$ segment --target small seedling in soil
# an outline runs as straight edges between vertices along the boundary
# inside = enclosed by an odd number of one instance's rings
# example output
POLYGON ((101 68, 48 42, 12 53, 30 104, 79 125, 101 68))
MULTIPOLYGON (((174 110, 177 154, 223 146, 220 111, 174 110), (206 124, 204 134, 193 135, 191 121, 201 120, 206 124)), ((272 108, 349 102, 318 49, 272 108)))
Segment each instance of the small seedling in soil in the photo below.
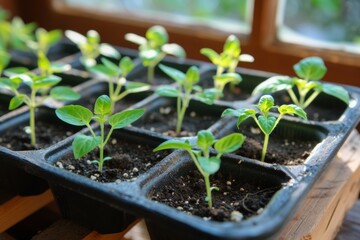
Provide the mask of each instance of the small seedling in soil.
POLYGON ((31 143, 35 148, 36 144, 35 123, 35 109, 39 106, 46 100, 50 98, 61 101, 67 101, 76 100, 80 98, 80 94, 79 94, 68 87, 61 86, 53 87, 61 81, 60 77, 53 75, 49 75, 45 74, 37 75, 32 72, 30 72, 25 68, 14 68, 6 70, 5 69, 5 73, 12 75, 10 78, 0 78, 0 88, 4 88, 9 90, 14 93, 14 97, 10 100, 9 106, 9 110, 13 110, 19 107, 25 103, 29 107, 30 119, 30 129, 31 143), (22 83, 28 86, 31 90, 29 94, 25 94, 18 91, 18 89, 22 83))
POLYGON ((104 157, 104 148, 111 136, 114 130, 126 127, 141 117, 144 113, 144 109, 136 109, 126 110, 112 115, 112 109, 110 97, 103 95, 96 99, 93 113, 88 109, 79 105, 70 105, 64 106, 56 110, 56 115, 63 121, 69 124, 77 126, 85 126, 91 131, 91 136, 80 134, 76 135, 72 143, 73 151, 75 159, 80 158, 93 150, 97 147, 99 148, 99 159, 91 161, 98 165, 98 171, 102 172, 104 162, 112 158, 108 156, 104 157), (100 124, 100 135, 95 134, 94 128, 89 124, 93 120, 100 124), (109 124, 111 127, 106 136, 105 134, 105 124, 109 124))
POLYGON ((233 116, 238 118, 237 125, 238 127, 245 120, 251 116, 265 136, 261 158, 261 161, 265 161, 266 154, 270 135, 276 127, 283 116, 287 114, 290 115, 296 115, 306 120, 307 116, 304 110, 298 106, 293 104, 277 106, 274 106, 274 100, 272 96, 268 95, 263 95, 259 100, 258 104, 255 107, 258 109, 227 109, 222 113, 222 117, 227 116, 233 116), (276 117, 270 113, 270 109, 277 109, 279 113, 279 117, 276 117))
POLYGON ((9 53, 4 49, 1 49, 0 47, 0 76, 2 75, 3 71, 8 65, 11 59, 11 57, 9 53))
POLYGON ((139 45, 139 54, 142 61, 143 66, 148 67, 148 81, 153 84, 154 80, 154 70, 157 65, 167 54, 182 58, 186 58, 186 54, 184 50, 180 45, 173 43, 168 43, 169 36, 165 28, 161 26, 155 25, 148 29, 146 33, 145 37, 140 36, 132 33, 125 34, 125 39, 129 41, 139 45))
POLYGON ((193 98, 198 100, 207 104, 212 104, 216 98, 218 92, 214 89, 207 89, 203 90, 200 86, 196 85, 199 80, 199 71, 197 67, 193 66, 188 69, 186 73, 184 73, 178 70, 164 65, 159 65, 160 69, 169 76, 176 81, 177 85, 176 86, 162 86, 156 89, 155 93, 161 96, 170 97, 177 97, 177 116, 176 133, 179 134, 181 130, 184 117, 190 101, 193 98))
POLYGON ((116 102, 124 98, 129 94, 133 93, 137 93, 146 91, 150 89, 150 85, 144 83, 138 82, 127 81, 126 77, 130 71, 131 72, 134 67, 132 60, 128 57, 123 57, 120 61, 118 65, 117 65, 105 58, 101 58, 102 64, 98 64, 90 68, 90 71, 105 77, 108 82, 109 86, 109 95, 113 109, 116 102))
POLYGON ((318 57, 309 57, 301 60, 301 61, 294 65, 294 70, 298 77, 275 76, 268 79, 257 86, 253 91, 252 95, 258 94, 271 93, 286 90, 294 104, 304 109, 312 103, 321 92, 332 96, 339 99, 349 105, 349 94, 345 88, 333 84, 320 82, 327 70, 327 69, 322 59, 318 57), (294 90, 296 86, 297 95, 294 90))
POLYGON ((171 139, 159 145, 154 151, 158 151, 168 149, 182 149, 187 151, 191 157, 197 168, 204 178, 206 190, 206 200, 209 208, 212 208, 212 190, 218 190, 218 187, 211 187, 210 182, 210 175, 214 174, 220 169, 221 159, 221 155, 235 151, 240 148, 245 139, 243 135, 238 133, 234 133, 226 136, 216 141, 215 138, 211 132, 206 130, 198 131, 196 144, 190 144, 189 140, 183 141, 175 139, 171 139), (216 156, 210 156, 210 149, 213 145, 217 152, 216 156))
POLYGON ((229 83, 233 86, 240 83, 242 80, 241 75, 235 72, 235 71, 239 61, 253 62, 254 58, 250 55, 246 54, 241 54, 240 42, 238 38, 234 35, 230 35, 225 42, 223 47, 223 51, 219 54, 213 50, 209 48, 202 48, 200 52, 204 55, 208 57, 213 64, 217 66, 216 76, 213 76, 214 80, 214 86, 221 94, 217 97, 221 97, 224 89, 225 85, 229 83))
POLYGON ((96 65, 96 58, 101 55, 116 59, 120 59, 120 55, 118 51, 110 45, 105 43, 100 43, 100 37, 97 31, 93 30, 89 30, 86 36, 74 31, 70 30, 66 30, 65 33, 66 37, 70 39, 74 43, 78 46, 82 55, 80 60, 84 67, 87 69, 96 65))
POLYGON ((27 41, 33 39, 33 32, 36 27, 36 23, 31 23, 25 24, 22 19, 18 17, 14 17, 11 21, 7 20, 9 13, 3 9, 0 9, 0 48, 7 50, 10 49, 14 49, 23 51, 27 51, 29 50, 26 44, 27 41))

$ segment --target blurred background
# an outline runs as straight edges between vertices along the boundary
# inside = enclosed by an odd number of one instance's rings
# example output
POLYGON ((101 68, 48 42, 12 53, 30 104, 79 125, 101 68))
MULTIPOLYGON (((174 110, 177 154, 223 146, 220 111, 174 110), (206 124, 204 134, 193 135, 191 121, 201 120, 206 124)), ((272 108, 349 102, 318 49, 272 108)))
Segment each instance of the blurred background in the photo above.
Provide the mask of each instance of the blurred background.
POLYGON ((14 16, 19 16, 26 22, 35 22, 40 26, 49 30, 59 28, 64 30, 71 29, 85 34, 90 29, 95 29, 101 34, 102 41, 129 48, 138 48, 135 45, 124 40, 124 34, 130 32, 144 35, 146 29, 155 24, 163 25, 168 31, 170 36, 170 42, 178 43, 184 47, 189 58, 208 60, 198 52, 202 47, 210 47, 220 52, 227 35, 236 34, 241 40, 242 52, 255 56, 255 63, 243 63, 239 66, 284 74, 293 75, 292 66, 302 58, 309 56, 319 56, 324 59, 329 71, 324 80, 360 86, 360 16, 360 0, 269 0, 265 1, 255 0, 34 0, 30 1, 20 0, 0 0, 0 5, 14 16))

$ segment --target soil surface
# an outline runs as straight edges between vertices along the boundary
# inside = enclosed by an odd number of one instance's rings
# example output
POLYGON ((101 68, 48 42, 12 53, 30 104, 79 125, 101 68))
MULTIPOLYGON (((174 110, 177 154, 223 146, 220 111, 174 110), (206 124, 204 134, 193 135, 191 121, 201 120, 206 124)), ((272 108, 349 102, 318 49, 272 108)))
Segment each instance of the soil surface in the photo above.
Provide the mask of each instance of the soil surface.
POLYGON ((136 179, 139 175, 145 172, 168 155, 172 151, 162 151, 154 153, 153 150, 156 146, 152 146, 142 143, 133 143, 128 141, 120 140, 114 138, 109 140, 109 142, 105 148, 104 152, 104 156, 110 156, 112 160, 104 161, 103 170, 100 174, 97 164, 91 163, 92 160, 99 158, 99 153, 97 149, 79 159, 74 159, 72 153, 54 163, 54 165, 72 172, 82 175, 99 182, 131 181, 137 180, 136 179))
MULTIPOLYGON (((223 94, 223 96, 218 100, 229 101, 238 101, 245 100, 251 97, 251 93, 247 92, 246 90, 242 89, 240 85, 229 86, 231 85, 229 84, 227 84, 224 89, 223 94)), ((200 83, 200 86, 205 89, 214 87, 213 81, 205 80, 200 83)))
POLYGON ((33 147, 30 143, 30 134, 26 133, 24 129, 29 125, 23 124, 19 125, 14 128, 9 129, 0 136, 0 145, 15 151, 27 150, 31 150, 42 149, 51 146, 72 135, 82 128, 77 128, 70 125, 65 125, 54 122, 49 122, 42 119, 36 119, 36 130, 37 146, 33 147))
POLYGON ((205 197, 206 193, 204 181, 200 173, 195 170, 187 171, 187 175, 181 176, 173 179, 173 181, 162 186, 158 191, 151 193, 151 199, 155 201, 161 202, 174 208, 192 215, 200 216, 206 220, 225 221, 232 221, 237 222, 250 217, 261 213, 271 198, 281 186, 264 187, 260 187, 259 184, 250 182, 244 179, 241 181, 232 177, 229 173, 224 174, 220 172, 211 177, 210 181, 212 185, 218 187, 219 191, 214 190, 212 195, 213 201, 213 208, 209 210, 205 197))
MULTIPOLYGON (((270 135, 267 153, 265 158, 265 162, 286 165, 295 165, 304 163, 307 158, 310 154, 312 150, 319 142, 312 140, 286 139, 287 138, 278 137, 275 135, 270 135)), ((240 132, 246 136, 246 139, 241 148, 235 152, 235 154, 255 159, 260 160, 263 146, 264 139, 264 135, 258 127, 241 128, 240 124, 240 132)))
POLYGON ((181 132, 178 134, 175 132, 177 120, 177 114, 175 109, 172 105, 167 107, 162 107, 152 112, 146 116, 143 116, 141 120, 132 124, 135 126, 152 131, 160 133, 165 136, 180 137, 186 137, 195 136, 198 131, 208 129, 212 125, 218 120, 219 120, 219 116, 209 115, 202 115, 198 114, 194 111, 190 110, 187 111, 184 118, 181 132))

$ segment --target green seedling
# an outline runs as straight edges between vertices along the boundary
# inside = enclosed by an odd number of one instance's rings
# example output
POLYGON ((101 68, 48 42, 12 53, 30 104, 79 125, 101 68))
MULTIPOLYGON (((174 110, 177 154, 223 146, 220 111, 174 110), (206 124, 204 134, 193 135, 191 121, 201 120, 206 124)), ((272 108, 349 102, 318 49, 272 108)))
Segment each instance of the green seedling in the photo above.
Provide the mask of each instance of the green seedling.
POLYGON ((97 31, 93 30, 89 30, 86 36, 71 30, 66 30, 65 33, 66 37, 70 39, 74 43, 77 45, 80 50, 82 56, 81 56, 80 60, 84 67, 88 68, 92 67, 96 65, 96 58, 102 55, 110 58, 119 59, 120 55, 118 51, 110 45, 105 43, 100 43, 100 36, 97 31))
POLYGON ((332 96, 339 99, 349 105, 349 94, 345 88, 332 84, 319 82, 326 73, 327 69, 322 59, 318 57, 307 57, 294 65, 294 70, 298 77, 276 76, 270 78, 260 84, 254 89, 252 94, 271 93, 283 90, 287 91, 293 103, 304 109, 312 103, 321 92, 332 96), (297 95, 294 90, 295 86, 297 90, 297 95))
POLYGON ((22 19, 18 17, 14 17, 10 22, 7 19, 9 15, 7 11, 0 9, 0 47, 7 50, 9 49, 13 49, 26 51, 29 49, 25 43, 33 38, 33 32, 36 28, 36 24, 32 23, 25 24, 22 19))
POLYGON ((9 110, 13 110, 19 107, 23 104, 26 104, 29 108, 30 120, 30 129, 31 143, 35 148, 36 144, 35 123, 35 109, 39 106, 46 100, 50 98, 61 101, 65 101, 76 100, 80 98, 80 95, 68 87, 61 86, 53 87, 61 81, 60 77, 53 75, 37 75, 29 71, 25 68, 14 68, 5 71, 12 75, 10 78, 0 78, 0 88, 4 88, 9 90, 14 93, 14 97, 10 100, 9 106, 9 110), (18 91, 18 89, 23 82, 26 85, 31 89, 30 94, 25 94, 18 91), (36 95, 40 94, 40 96, 36 95))
POLYGON ((10 63, 11 57, 9 53, 4 49, 3 50, 0 46, 0 76, 1 76, 4 70, 8 65, 10 63))
POLYGON ((137 93, 149 90, 150 89, 150 85, 144 83, 127 81, 126 77, 130 71, 131 72, 134 67, 132 60, 128 57, 123 57, 120 61, 118 65, 117 65, 105 58, 101 58, 102 64, 98 64, 90 68, 90 71, 105 77, 107 79, 109 86, 109 95, 113 109, 116 102, 122 99, 129 94, 133 93, 137 93))
POLYGON ((196 85, 199 80, 199 71, 197 67, 193 66, 188 69, 186 73, 184 73, 176 69, 160 64, 160 69, 169 76, 176 81, 177 85, 175 86, 162 86, 156 89, 155 93, 161 96, 170 97, 177 97, 177 117, 176 134, 180 133, 182 125, 183 120, 190 101, 193 98, 198 100, 207 104, 212 104, 216 98, 218 92, 214 89, 209 89, 203 90, 200 86, 196 85))
POLYGON ((223 154, 230 153, 237 150, 244 142, 245 138, 242 134, 236 133, 231 134, 224 137, 216 141, 212 133, 209 131, 203 130, 198 132, 196 144, 191 145, 188 140, 184 141, 173 139, 167 141, 159 145, 154 151, 158 151, 168 149, 182 149, 187 151, 191 157, 197 168, 204 178, 206 190, 206 200, 209 208, 212 208, 212 191, 219 189, 216 187, 211 187, 210 182, 210 176, 218 171, 220 167, 221 161, 221 157, 223 154), (213 145, 217 153, 215 156, 210 156, 210 149, 213 145))
POLYGON ((168 43, 168 34, 165 28, 161 26, 155 25, 148 29, 146 33, 145 37, 140 36, 132 33, 125 34, 125 39, 129 41, 139 45, 139 54, 143 64, 146 67, 148 67, 148 81, 153 84, 154 78, 154 71, 156 66, 167 54, 182 58, 186 58, 186 54, 184 50, 180 45, 173 43, 168 43))
MULTIPOLYGON (((221 93, 223 93, 224 87, 229 83, 232 85, 239 84, 242 80, 241 76, 235 71, 239 61, 249 62, 253 62, 254 58, 248 54, 241 54, 240 42, 238 38, 234 35, 230 35, 225 42, 223 47, 223 51, 219 54, 213 50, 209 48, 202 48, 200 51, 202 54, 209 58, 212 63, 217 66, 216 76, 213 76, 214 80, 214 85, 217 90, 221 93)), ((218 96, 221 97, 221 95, 218 96)))
POLYGON ((237 109, 239 110, 231 109, 227 109, 222 113, 222 117, 227 116, 233 116, 238 118, 237 127, 245 120, 251 116, 265 136, 261 158, 261 161, 265 161, 266 154, 270 135, 276 127, 283 116, 287 114, 290 115, 295 115, 302 118, 306 120, 307 116, 305 112, 302 108, 298 106, 293 104, 277 106, 274 106, 274 100, 272 96, 268 95, 265 95, 260 98, 258 103, 255 107, 257 109, 237 109), (279 113, 278 117, 276 117, 269 112, 272 109, 277 109, 279 113))
POLYGON ((104 148, 113 132, 115 129, 119 129, 129 125, 140 118, 144 113, 144 109, 136 109, 126 110, 112 115, 111 99, 104 94, 96 99, 93 113, 88 109, 79 105, 70 105, 64 106, 56 110, 56 115, 63 121, 69 124, 77 126, 85 126, 91 131, 91 136, 80 134, 76 135, 72 143, 74 157, 77 159, 92 151, 97 147, 99 148, 99 159, 91 161, 98 165, 98 171, 102 172, 104 162, 112 158, 108 156, 104 158, 104 148), (100 135, 97 135, 90 124, 92 120, 98 122, 100 126, 100 135), (106 136, 105 134, 105 124, 109 124, 111 127, 106 136))

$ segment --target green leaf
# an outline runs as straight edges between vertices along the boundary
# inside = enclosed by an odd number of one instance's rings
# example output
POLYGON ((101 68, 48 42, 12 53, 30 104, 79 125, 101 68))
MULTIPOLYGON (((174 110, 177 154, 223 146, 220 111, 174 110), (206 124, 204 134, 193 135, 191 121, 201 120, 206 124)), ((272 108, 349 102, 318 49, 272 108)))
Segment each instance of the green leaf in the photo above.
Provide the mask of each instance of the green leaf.
POLYGON ((61 40, 62 36, 62 31, 58 29, 54 29, 56 30, 52 30, 47 33, 47 37, 45 38, 47 38, 48 46, 49 46, 53 45, 57 43, 61 40))
POLYGON ((131 72, 133 70, 134 66, 134 64, 130 58, 126 56, 127 57, 123 57, 120 62, 119 66, 121 70, 123 76, 127 76, 129 72, 131 72))
POLYGON ((309 57, 304 59, 303 59, 298 63, 294 65, 294 70, 299 77, 308 80, 320 80, 325 74, 327 70, 327 69, 323 61, 320 57, 309 57))
POLYGON ((157 147, 153 150, 154 152, 162 150, 171 149, 183 149, 189 151, 193 150, 191 145, 188 141, 184 141, 175 139, 171 139, 162 143, 157 147))
POLYGON ((20 78, 15 78, 17 77, 9 79, 7 78, 0 78, 0 88, 3 88, 8 89, 14 91, 19 87, 22 81, 20 78))
POLYGON ((80 45, 86 44, 87 40, 85 36, 81 34, 71 30, 66 30, 65 32, 65 36, 68 38, 77 45, 79 46, 80 45))
POLYGON ((323 92, 327 94, 337 98, 339 99, 348 105, 350 100, 350 97, 348 91, 344 88, 342 86, 338 86, 333 84, 324 83, 322 84, 323 88, 323 92))
POLYGON ((4 75, 10 77, 17 75, 27 73, 25 72, 29 72, 29 69, 25 67, 12 67, 14 68, 9 68, 5 70, 4 71, 4 75))
POLYGON ((184 73, 174 68, 166 66, 162 64, 159 64, 159 68, 166 74, 174 80, 180 84, 185 80, 186 76, 184 73))
POLYGON ((105 78, 113 77, 117 76, 119 73, 119 71, 114 71, 106 66, 101 64, 96 64, 98 65, 90 66, 89 69, 91 72, 100 76, 107 77, 105 78))
POLYGON ((100 54, 104 56, 109 57, 116 59, 119 59, 121 55, 120 54, 115 48, 110 45, 105 43, 101 43, 99 48, 100 54))
POLYGON ((274 100, 272 96, 270 95, 264 95, 259 99, 258 106, 259 110, 264 114, 267 114, 269 111, 274 105, 274 100))
POLYGON ((262 115, 258 117, 258 119, 260 126, 261 130, 266 134, 270 134, 273 130, 275 127, 276 118, 273 116, 268 116, 266 117, 262 115))
POLYGON ((257 87, 253 90, 252 95, 260 94, 264 94, 276 92, 278 91, 291 89, 294 85, 294 83, 293 79, 286 76, 274 76, 268 79, 256 86, 257 87))
POLYGON ((96 103, 95 101, 94 112, 95 114, 103 116, 111 114, 112 110, 112 104, 110 98, 106 95, 101 95, 101 96, 97 98, 96 103))
POLYGON ((68 105, 57 109, 55 112, 58 118, 59 118, 63 121, 69 124, 77 126, 84 126, 89 124, 93 116, 93 113, 88 109, 79 105, 68 105))
POLYGON ((80 99, 81 95, 73 90, 72 88, 63 86, 57 86, 50 90, 50 95, 53 99, 61 101, 72 101, 80 99))
POLYGON ((305 111, 300 107, 294 104, 291 104, 287 105, 283 105, 278 108, 278 110, 281 114, 285 114, 294 115, 294 114, 306 120, 307 119, 307 115, 305 111))
POLYGON ((202 130, 198 132, 197 137, 197 146, 203 150, 204 151, 209 151, 207 150, 211 147, 215 140, 215 138, 211 132, 206 130, 202 130))
POLYGON ((218 53, 213 50, 209 48, 202 48, 200 51, 200 53, 204 55, 209 58, 212 63, 216 65, 218 65, 220 61, 220 55, 218 53))
POLYGON ((51 63, 50 66, 52 72, 55 73, 59 73, 63 72, 68 71, 71 69, 71 65, 69 64, 55 63, 51 63))
POLYGON ((240 42, 238 38, 234 35, 230 35, 226 40, 223 49, 224 52, 228 52, 231 53, 232 56, 236 58, 240 55, 240 42))
POLYGON ((216 75, 213 77, 215 81, 220 82, 224 85, 228 83, 233 83, 237 84, 241 82, 242 81, 242 77, 237 73, 225 73, 218 76, 216 75))
POLYGON ((111 128, 117 129, 125 127, 129 125, 137 120, 144 114, 145 110, 143 109, 132 109, 130 110, 126 110, 116 114, 112 115, 109 119, 109 124, 113 127, 111 128))
POLYGON ((159 95, 159 96, 168 97, 177 97, 179 96, 179 92, 178 91, 175 87, 169 86, 160 86, 162 87, 158 87, 155 91, 155 93, 159 95))
POLYGON ((174 43, 169 43, 171 44, 166 44, 161 47, 161 50, 167 54, 175 56, 180 58, 184 58, 186 57, 186 53, 184 49, 179 45, 174 43))
POLYGON ((158 47, 163 45, 168 42, 168 34, 165 28, 161 26, 157 25, 155 25, 148 29, 146 33, 146 37, 150 43, 154 45, 153 47, 158 47))
POLYGON ((131 81, 132 82, 127 82, 125 86, 126 91, 128 91, 130 93, 136 93, 146 91, 150 89, 151 89, 151 85, 150 85, 146 83, 139 82, 135 82, 131 81))
POLYGON ((233 116, 238 117, 237 126, 238 126, 245 120, 250 117, 254 117, 256 113, 257 112, 253 109, 236 109, 238 110, 230 109, 231 108, 224 110, 221 117, 228 116, 233 116))
POLYGON ((83 134, 78 134, 74 139, 72 143, 73 150, 74 156, 77 159, 92 151, 94 149, 100 144, 101 144, 101 137, 99 136, 94 136, 96 137, 91 136, 87 136, 83 134))
POLYGON ((134 43, 138 45, 145 45, 147 42, 146 38, 143 37, 136 34, 131 33, 127 33, 126 35, 125 33, 125 38, 126 40, 134 43))
POLYGON ((233 152, 240 148, 245 140, 245 136, 239 133, 233 133, 231 134, 226 136, 220 139, 215 143, 214 148, 221 154, 233 152))
POLYGON ((209 158, 201 157, 202 156, 198 157, 198 160, 201 167, 205 172, 211 175, 212 174, 216 173, 220 168, 221 161, 220 158, 215 157, 215 156, 209 158))
POLYGON ((33 77, 33 87, 36 88, 46 88, 51 87, 57 84, 62 80, 61 77, 54 75, 50 75, 48 76, 37 76, 33 77))
POLYGON ((214 88, 209 88, 211 89, 206 89, 202 92, 196 93, 195 96, 196 99, 206 104, 210 104, 209 105, 213 104, 216 99, 221 96, 222 96, 222 94, 219 90, 214 88))
POLYGON ((19 107, 23 104, 26 97, 27 96, 22 95, 18 95, 13 97, 12 98, 10 101, 9 106, 9 110, 13 110, 19 107))
POLYGON ((157 58, 160 53, 158 50, 150 49, 144 49, 146 50, 141 50, 139 54, 140 58, 142 59, 144 67, 145 66, 149 66, 152 61, 153 61, 157 58))
POLYGON ((119 68, 116 64, 109 60, 105 58, 101 58, 101 61, 107 69, 107 72, 108 70, 110 76, 115 76, 120 75, 121 72, 119 68))
POLYGON ((192 66, 187 70, 186 74, 186 78, 185 78, 187 82, 190 82, 192 86, 193 85, 195 84, 199 81, 200 75, 199 76, 199 71, 198 67, 194 66, 192 66))

